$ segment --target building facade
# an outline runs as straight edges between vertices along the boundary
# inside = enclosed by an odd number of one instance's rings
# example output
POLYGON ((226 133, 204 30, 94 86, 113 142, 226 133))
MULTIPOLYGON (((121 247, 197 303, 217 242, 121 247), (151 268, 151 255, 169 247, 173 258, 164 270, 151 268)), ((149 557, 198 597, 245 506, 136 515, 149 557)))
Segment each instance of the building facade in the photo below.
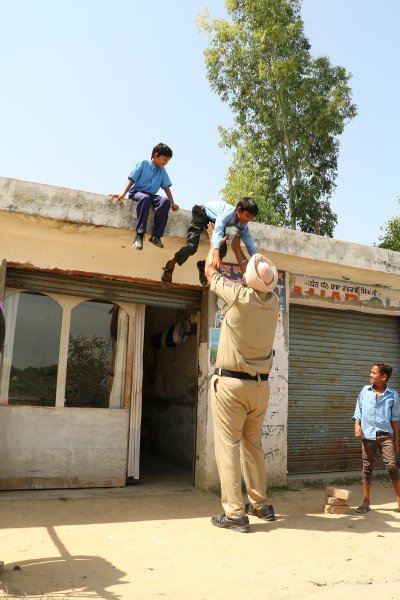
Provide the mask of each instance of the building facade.
MULTIPOLYGON (((218 485, 213 446, 212 422, 208 386, 212 372, 221 314, 215 297, 198 284, 194 257, 174 272, 174 285, 165 289, 160 282, 161 268, 184 242, 191 212, 182 210, 170 215, 163 251, 146 242, 142 253, 132 247, 135 224, 134 208, 129 201, 117 202, 105 196, 0 177, 0 297, 6 321, 5 343, 0 359, 0 489, 124 486, 128 482, 184 474, 187 484, 210 490, 218 485)), ((394 364, 393 385, 400 387, 400 254, 251 222, 250 228, 258 249, 274 261, 280 271, 277 292, 281 305, 271 377, 271 400, 264 426, 263 443, 269 482, 280 486, 286 482, 287 473, 315 473, 359 469, 359 447, 353 436, 352 414, 359 389, 367 382, 371 362, 380 360, 394 364)), ((203 259, 209 247, 205 236, 198 250, 203 259)), ((226 261, 234 261, 230 251, 226 261)))

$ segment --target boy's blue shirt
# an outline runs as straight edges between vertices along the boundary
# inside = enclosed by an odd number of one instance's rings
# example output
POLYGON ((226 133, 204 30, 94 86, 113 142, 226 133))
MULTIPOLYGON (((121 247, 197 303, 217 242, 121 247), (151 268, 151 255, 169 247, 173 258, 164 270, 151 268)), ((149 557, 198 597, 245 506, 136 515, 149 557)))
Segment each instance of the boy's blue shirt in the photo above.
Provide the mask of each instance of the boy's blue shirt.
POLYGON ((387 387, 384 393, 376 401, 376 394, 372 385, 365 385, 362 389, 358 397, 354 414, 353 419, 360 421, 363 434, 366 439, 375 440, 377 431, 393 433, 391 422, 399 420, 399 395, 394 389, 387 387))
POLYGON ((247 249, 250 256, 256 253, 256 247, 251 237, 247 224, 241 224, 238 220, 235 223, 236 207, 223 201, 211 201, 203 204, 203 206, 208 217, 215 222, 214 230, 212 236, 212 244, 214 249, 219 249, 221 241, 225 234, 225 228, 233 226, 237 228, 240 233, 240 237, 247 249))
POLYGON ((165 168, 158 167, 148 160, 144 160, 139 162, 128 178, 135 181, 129 190, 129 197, 131 197, 135 191, 139 191, 156 194, 160 188, 164 189, 171 186, 172 184, 166 171, 165 168))

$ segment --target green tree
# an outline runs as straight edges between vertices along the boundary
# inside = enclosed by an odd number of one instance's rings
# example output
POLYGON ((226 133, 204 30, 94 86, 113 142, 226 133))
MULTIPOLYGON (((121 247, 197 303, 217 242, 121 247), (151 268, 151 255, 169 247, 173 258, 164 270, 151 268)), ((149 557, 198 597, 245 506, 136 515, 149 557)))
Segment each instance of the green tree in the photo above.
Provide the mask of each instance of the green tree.
POLYGON ((310 44, 304 34, 301 16, 301 0, 224 0, 230 20, 211 19, 206 10, 198 19, 199 28, 209 34, 210 42, 205 54, 207 74, 211 87, 232 109, 234 124, 230 129, 220 128, 222 146, 233 151, 233 162, 227 173, 227 184, 223 191, 225 199, 234 203, 240 195, 254 195, 261 209, 259 220, 332 236, 337 219, 330 207, 329 200, 335 186, 339 145, 338 137, 343 131, 345 124, 356 115, 356 107, 351 101, 351 91, 348 84, 350 76, 343 67, 333 67, 327 57, 313 58, 310 54, 310 44))
MULTIPOLYGON (((379 247, 400 252, 400 214, 397 216, 395 216, 388 221, 381 229, 384 233, 379 239, 379 247)), ((400 198, 399 203, 400 205, 400 198)))
POLYGON ((58 364, 39 367, 34 367, 30 366, 23 369, 12 366, 11 368, 9 388, 9 404, 15 404, 39 406, 54 406, 56 397, 56 387, 58 364))
POLYGON ((108 402, 107 389, 105 383, 106 378, 110 373, 110 345, 109 341, 95 335, 90 337, 82 334, 70 338, 69 345, 66 390, 66 406, 93 407, 108 407, 108 402))

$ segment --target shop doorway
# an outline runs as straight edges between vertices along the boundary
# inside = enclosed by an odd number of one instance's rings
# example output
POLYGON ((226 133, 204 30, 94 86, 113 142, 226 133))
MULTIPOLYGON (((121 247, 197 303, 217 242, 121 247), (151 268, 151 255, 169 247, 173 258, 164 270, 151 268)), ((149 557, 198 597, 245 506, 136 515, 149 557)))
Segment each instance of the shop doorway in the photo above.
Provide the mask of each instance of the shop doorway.
POLYGON ((179 488, 194 486, 194 467, 196 428, 198 370, 198 351, 197 314, 187 312, 181 309, 146 306, 143 351, 143 372, 140 459, 140 482, 145 484, 174 485, 179 488))

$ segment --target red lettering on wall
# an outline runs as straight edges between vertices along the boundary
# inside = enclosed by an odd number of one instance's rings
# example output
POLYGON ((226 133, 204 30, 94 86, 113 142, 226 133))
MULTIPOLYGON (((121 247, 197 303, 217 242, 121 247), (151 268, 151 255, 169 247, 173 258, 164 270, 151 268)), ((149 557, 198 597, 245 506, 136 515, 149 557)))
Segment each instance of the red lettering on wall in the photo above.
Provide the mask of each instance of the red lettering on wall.
POLYGON ((303 296, 303 291, 301 286, 299 286, 295 285, 293 289, 293 295, 296 296, 303 296))
POLYGON ((345 293, 345 301, 350 301, 359 302, 359 298, 357 294, 349 293, 345 293))
POLYGON ((308 297, 311 298, 317 299, 318 295, 321 299, 326 298, 326 290, 319 290, 317 295, 316 293, 316 290, 313 288, 309 288, 308 292, 308 297))

